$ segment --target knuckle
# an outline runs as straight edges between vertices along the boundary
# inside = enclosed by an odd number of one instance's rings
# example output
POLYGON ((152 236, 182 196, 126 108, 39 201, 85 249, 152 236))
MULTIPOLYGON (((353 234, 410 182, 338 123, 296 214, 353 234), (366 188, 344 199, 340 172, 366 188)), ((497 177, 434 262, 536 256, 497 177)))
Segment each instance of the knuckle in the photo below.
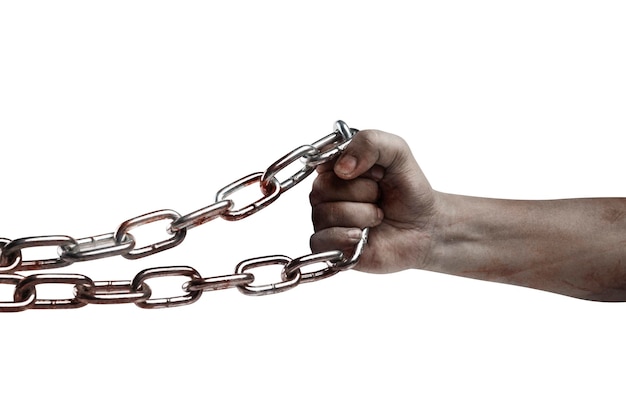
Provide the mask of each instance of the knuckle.
POLYGON ((359 155, 367 153, 371 151, 371 149, 375 148, 375 145, 378 140, 378 131, 372 130, 364 130, 357 133, 352 142, 353 146, 349 150, 354 154, 359 155))
POLYGON ((312 207, 316 206, 318 204, 319 200, 319 192, 315 190, 312 190, 309 194, 309 202, 312 207))
POLYGON ((311 250, 317 253, 330 250, 345 250, 350 249, 353 245, 347 237, 344 231, 340 228, 329 228, 321 231, 317 232, 310 237, 309 242, 311 250))
POLYGON ((324 231, 317 232, 310 237, 310 246, 312 251, 317 253, 325 251, 333 245, 332 239, 329 239, 329 229, 322 230, 324 231))
POLYGON ((311 236, 309 240, 309 245, 312 251, 315 252, 320 252, 319 245, 319 236, 317 233, 312 235, 311 236))
POLYGON ((324 228, 328 225, 333 223, 333 204, 321 203, 314 207, 312 211, 312 220, 314 227, 316 231, 324 228))
POLYGON ((378 139, 382 131, 370 129, 368 130, 362 130, 357 134, 358 136, 358 140, 369 144, 375 143, 378 139))
POLYGON ((334 227, 358 227, 360 228, 377 226, 382 220, 379 215, 379 209, 377 205, 373 203, 332 202, 328 203, 321 203, 313 207, 311 217, 315 232, 334 227))
POLYGON ((361 145, 366 152, 374 150, 383 144, 383 146, 391 146, 394 148, 404 152, 410 149, 409 145, 405 139, 397 135, 378 130, 364 130, 359 132, 360 136, 359 139, 362 143, 361 145))
POLYGON ((317 231, 320 224, 320 219, 319 208, 314 207, 312 210, 311 217, 312 222, 315 230, 317 231))
POLYGON ((374 204, 370 204, 370 212, 369 216, 370 220, 370 224, 366 227, 374 227, 380 224, 381 220, 379 216, 379 210, 378 206, 374 204))

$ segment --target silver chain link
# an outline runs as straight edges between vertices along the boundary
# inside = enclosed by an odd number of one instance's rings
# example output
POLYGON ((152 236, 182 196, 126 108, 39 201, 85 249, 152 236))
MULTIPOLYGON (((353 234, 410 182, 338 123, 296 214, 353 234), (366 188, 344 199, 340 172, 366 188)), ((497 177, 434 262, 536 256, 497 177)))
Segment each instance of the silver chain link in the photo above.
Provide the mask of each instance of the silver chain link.
POLYGON ((182 243, 188 230, 218 218, 235 221, 251 216, 274 202, 284 193, 312 174, 317 166, 334 159, 344 150, 357 130, 349 128, 344 121, 336 121, 334 132, 311 144, 301 146, 279 158, 264 171, 254 173, 234 181, 219 190, 214 203, 183 216, 173 210, 160 210, 144 214, 122 222, 115 232, 76 239, 63 235, 27 237, 11 240, 0 237, 0 284, 13 286, 13 300, 0 300, 0 312, 14 312, 32 309, 60 309, 77 308, 90 304, 118 304, 133 303, 142 308, 159 308, 186 305, 197 301, 203 292, 235 288, 244 294, 256 296, 279 293, 293 288, 302 283, 318 281, 354 267, 361 257, 368 238, 368 229, 363 230, 361 238, 351 255, 338 250, 304 255, 293 259, 283 255, 264 256, 245 260, 239 263, 232 274, 204 277, 190 266, 173 266, 144 269, 130 281, 94 281, 85 275, 64 273, 40 273, 28 276, 17 274, 22 271, 60 268, 75 263, 116 256, 132 259, 138 259, 169 249, 182 243), (160 241, 136 248, 136 240, 130 232, 147 224, 164 220, 170 222, 165 230, 167 237, 160 241), (154 298, 148 280, 163 277, 181 277, 186 280, 182 286, 183 294, 164 298, 154 298), (43 284, 71 285, 74 297, 62 299, 45 299, 37 297, 37 286, 43 284), (279 280, 271 284, 255 285, 255 276, 249 270, 272 265, 283 266, 279 280), (237 191, 257 183, 261 192, 261 198, 237 209, 231 197, 237 191), (45 259, 25 259, 23 251, 34 247, 57 247, 58 257, 45 259), (303 167, 282 182, 277 179, 277 175, 299 160, 303 167), (319 268, 311 272, 303 272, 303 268, 315 265, 319 268))

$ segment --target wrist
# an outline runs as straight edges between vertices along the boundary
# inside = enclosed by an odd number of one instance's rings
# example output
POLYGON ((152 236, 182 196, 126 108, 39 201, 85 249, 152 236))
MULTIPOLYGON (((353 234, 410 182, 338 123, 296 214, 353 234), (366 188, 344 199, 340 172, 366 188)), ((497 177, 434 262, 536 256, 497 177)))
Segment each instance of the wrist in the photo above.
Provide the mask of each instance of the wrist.
MULTIPOLYGON (((501 238, 504 229, 496 217, 499 210, 507 211, 505 207, 493 206, 494 200, 436 192, 435 194, 433 216, 430 228, 430 244, 421 269, 450 274, 465 275, 468 268, 473 266, 488 248, 493 237, 497 236, 501 238)), ((496 200, 500 202, 505 200, 496 200)))
POLYGON ((449 225, 451 216, 450 211, 452 207, 449 201, 449 195, 433 190, 433 212, 430 223, 427 230, 428 236, 428 245, 424 252, 424 256, 417 260, 416 269, 420 269, 434 271, 441 271, 444 262, 447 240, 447 225, 449 225))
POLYGON ((449 225, 453 223, 454 204, 451 200, 451 195, 433 190, 432 209, 427 223, 420 226, 420 232, 417 237, 416 247, 422 247, 415 261, 414 269, 418 269, 442 272, 442 267, 449 242, 449 225))

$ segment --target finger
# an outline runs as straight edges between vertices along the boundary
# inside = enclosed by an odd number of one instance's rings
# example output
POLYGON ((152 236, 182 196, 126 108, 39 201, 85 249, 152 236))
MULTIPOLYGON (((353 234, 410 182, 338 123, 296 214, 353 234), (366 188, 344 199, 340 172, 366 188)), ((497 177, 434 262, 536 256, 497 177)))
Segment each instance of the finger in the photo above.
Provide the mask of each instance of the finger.
POLYGON ((361 229, 368 227, 374 227, 381 223, 384 216, 382 210, 377 205, 369 203, 365 203, 347 202, 343 201, 341 202, 333 202, 321 203, 313 207, 312 214, 314 229, 316 231, 331 227, 355 227, 361 229))
POLYGON ((361 238, 362 232, 359 228, 344 228, 336 227, 334 228, 324 229, 312 235, 310 239, 310 246, 313 253, 318 253, 326 251, 337 250, 345 252, 351 251, 359 242, 361 238))
POLYGON ((388 172, 402 169, 403 164, 412 159, 410 149, 403 139, 395 135, 375 130, 365 130, 357 133, 352 139, 350 143, 336 162, 334 166, 334 172, 340 177, 346 179, 352 179, 357 177, 372 169, 375 165, 379 165, 388 172))
POLYGON ((310 195, 310 204, 314 206, 323 202, 340 201, 366 202, 374 203, 380 198, 380 189, 377 183, 373 180, 360 177, 349 181, 343 180, 338 177, 331 171, 318 176, 313 183, 310 195))
MULTIPOLYGON (((385 168, 380 165, 375 164, 370 169, 358 176, 368 178, 376 181, 380 181, 384 176, 385 172, 385 168)), ((334 169, 336 161, 332 160, 334 161, 327 162, 316 167, 316 172, 319 174, 330 172, 334 172, 334 169)))

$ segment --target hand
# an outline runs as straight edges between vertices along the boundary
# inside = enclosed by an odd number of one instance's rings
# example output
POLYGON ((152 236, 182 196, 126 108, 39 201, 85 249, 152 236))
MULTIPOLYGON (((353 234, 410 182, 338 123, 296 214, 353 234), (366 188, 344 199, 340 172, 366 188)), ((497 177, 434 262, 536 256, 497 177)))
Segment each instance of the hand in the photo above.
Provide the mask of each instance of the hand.
POLYGON ((428 257, 434 221, 436 196, 413 156, 406 142, 400 137, 380 131, 368 130, 357 133, 338 160, 320 166, 310 196, 315 234, 311 238, 310 243, 313 253, 338 249, 350 254, 359 239, 363 228, 370 227, 369 241, 363 254, 355 269, 366 272, 386 273, 424 266, 428 257))

